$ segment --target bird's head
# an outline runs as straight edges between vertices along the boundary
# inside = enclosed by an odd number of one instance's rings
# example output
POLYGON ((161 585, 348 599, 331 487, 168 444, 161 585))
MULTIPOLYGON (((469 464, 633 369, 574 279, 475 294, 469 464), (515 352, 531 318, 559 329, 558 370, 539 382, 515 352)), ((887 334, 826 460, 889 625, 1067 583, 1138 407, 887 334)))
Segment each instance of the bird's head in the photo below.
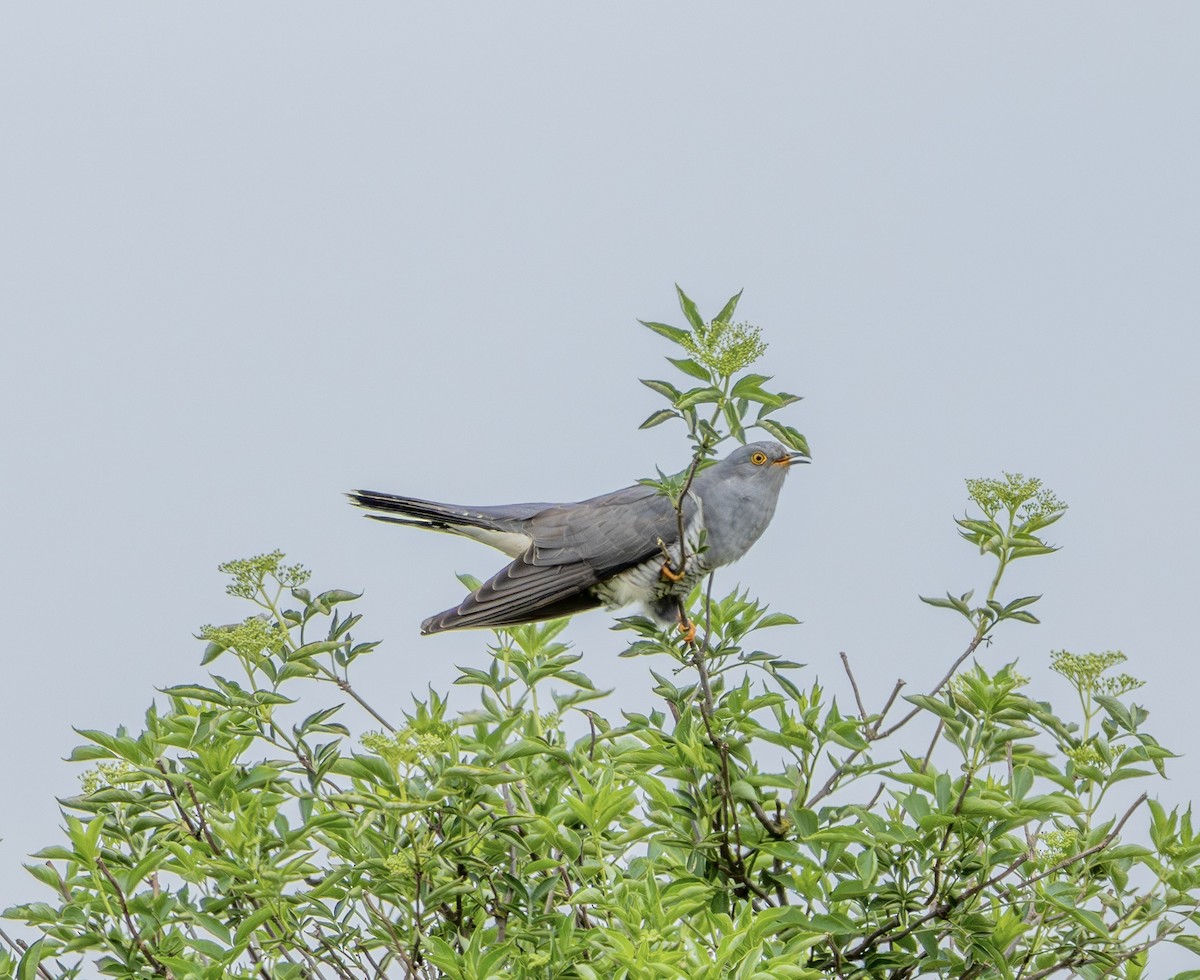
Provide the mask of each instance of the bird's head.
POLYGON ((771 488, 776 494, 782 486, 787 473, 792 465, 810 462, 805 453, 791 451, 776 441, 759 441, 740 446, 723 459, 706 469, 702 475, 704 484, 728 483, 730 488, 741 487, 741 493, 757 493, 750 487, 771 488))
POLYGON ((759 477, 763 474, 772 473, 785 473, 790 466, 799 463, 809 463, 810 459, 806 453, 790 451, 777 441, 760 441, 743 445, 732 452, 723 460, 721 464, 744 474, 754 474, 759 477))

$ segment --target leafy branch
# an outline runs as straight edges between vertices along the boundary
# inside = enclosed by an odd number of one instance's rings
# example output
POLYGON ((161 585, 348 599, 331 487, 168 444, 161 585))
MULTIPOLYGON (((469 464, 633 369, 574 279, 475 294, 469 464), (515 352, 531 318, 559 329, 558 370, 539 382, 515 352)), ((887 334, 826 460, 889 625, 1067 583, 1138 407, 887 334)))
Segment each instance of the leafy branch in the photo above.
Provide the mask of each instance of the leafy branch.
MULTIPOLYGON (((1153 948, 1167 941, 1200 955, 1200 841, 1189 809, 1164 807, 1145 787, 1163 777, 1173 754, 1154 739, 1123 654, 1057 652, 1028 672, 978 656, 1001 646, 1009 620, 1033 626, 1036 597, 1004 594, 1015 561, 1053 552, 1043 534, 1066 510, 1039 481, 1011 475, 967 482, 971 510, 956 521, 959 535, 991 563, 983 600, 968 592, 925 601, 966 617, 969 631, 941 677, 913 695, 900 679, 877 710, 870 709, 848 654, 841 655, 846 711, 809 667, 778 652, 795 617, 769 609, 740 587, 718 595, 711 575, 684 602, 700 625, 690 642, 636 616, 619 622, 629 641, 621 656, 647 659, 656 708, 609 712, 558 620, 494 631, 482 661, 461 666, 454 698, 431 691, 404 703, 364 696, 351 678, 375 641, 361 641, 357 593, 309 590, 309 572, 275 552, 224 564, 229 593, 250 606, 241 623, 202 628, 204 675, 162 690, 137 727, 85 730, 71 760, 85 764, 80 793, 62 800, 63 835, 26 866, 48 897, 6 910, 34 941, 0 930, 0 977, 352 978, 687 976, 701 980, 740 975, 1035 980, 1070 971, 1091 977, 1145 977, 1153 948), (1133 805, 1112 810, 1115 788, 1138 781, 1133 805)), ((680 419, 693 451, 685 472, 653 481, 671 495, 680 516, 691 479, 722 444, 755 428, 804 453, 805 439, 773 414, 797 400, 751 371, 764 346, 758 329, 734 320, 739 293, 710 321, 678 290, 686 327, 646 324, 677 347, 671 363, 687 382, 646 381, 667 403, 647 425, 680 419)), ((667 560, 682 570, 687 550, 667 560)))

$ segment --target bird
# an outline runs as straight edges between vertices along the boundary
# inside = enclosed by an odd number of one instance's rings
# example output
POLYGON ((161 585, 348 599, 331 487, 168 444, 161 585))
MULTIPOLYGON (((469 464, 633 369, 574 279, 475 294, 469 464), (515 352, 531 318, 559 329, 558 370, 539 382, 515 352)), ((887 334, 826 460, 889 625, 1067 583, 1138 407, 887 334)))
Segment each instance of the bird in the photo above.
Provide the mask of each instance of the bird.
POLYGON ((638 484, 575 503, 529 503, 468 507, 368 490, 347 492, 352 503, 369 511, 367 517, 387 523, 419 527, 466 537, 498 549, 513 560, 456 605, 423 620, 421 635, 471 628, 504 628, 561 617, 602 606, 612 611, 637 602, 664 629, 677 619, 687 642, 695 637, 695 627, 683 614, 681 601, 705 575, 742 557, 764 532, 773 517, 784 480, 792 464, 810 462, 806 453, 792 452, 773 440, 745 444, 694 474, 678 512, 670 497, 656 487, 638 484), (681 557, 679 545, 680 510, 683 518, 685 547, 681 557))

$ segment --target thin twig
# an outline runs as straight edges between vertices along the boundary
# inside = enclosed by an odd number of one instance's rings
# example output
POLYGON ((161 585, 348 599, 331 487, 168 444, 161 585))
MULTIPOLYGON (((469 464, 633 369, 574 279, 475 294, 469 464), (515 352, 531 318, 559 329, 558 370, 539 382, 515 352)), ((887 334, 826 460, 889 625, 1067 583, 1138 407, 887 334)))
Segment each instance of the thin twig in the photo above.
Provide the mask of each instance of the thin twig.
MULTIPOLYGON (((955 908, 1011 875, 1031 859, 1029 854, 1025 854, 1001 871, 984 881, 970 887, 958 895, 945 899, 932 909, 912 922, 900 932, 889 934, 890 929, 899 924, 895 917, 845 954, 850 959, 859 959, 881 942, 894 943, 910 935, 927 922, 937 918, 944 918, 955 908)), ((1020 887, 1025 888, 1050 875, 1109 846, 1117 837, 1125 824, 1136 810, 1148 797, 1144 792, 1129 808, 1109 833, 1097 844, 1064 859, 1045 871, 1022 881, 1020 887)), ((1051 970, 1029 975, 1028 980, 1037 980, 1064 967, 1060 966, 1051 970)))
MULTIPOLYGON (((927 922, 937 918, 944 918, 955 908, 991 886, 996 884, 1016 871, 1029 859, 1029 855, 1023 855, 1004 869, 986 880, 978 883, 958 895, 945 899, 934 908, 911 923, 900 932, 876 938, 878 942, 894 943, 910 935, 927 922)), ((846 955, 856 960, 878 943, 874 940, 868 945, 865 939, 860 945, 846 955)))
POLYGON ((383 926, 391 938, 393 947, 392 952, 401 960, 408 972, 409 977, 417 977, 416 967, 405 951, 403 942, 395 930, 391 921, 383 912, 381 908, 372 903, 370 895, 365 890, 362 894, 363 902, 383 926))
POLYGON ((851 684, 854 696, 859 712, 861 720, 866 724, 868 715, 863 702, 857 682, 851 669, 847 654, 842 650, 839 655, 851 684))
MULTIPOLYGON (((23 955, 28 950, 29 946, 21 939, 14 940, 0 927, 0 938, 16 951, 19 955, 23 955)), ((38 974, 47 980, 53 980, 52 974, 39 962, 37 968, 38 974)))
POLYGON ((174 803, 179 814, 190 835, 197 840, 203 839, 198 829, 192 822, 177 793, 173 783, 162 759, 158 757, 155 761, 156 766, 163 775, 165 784, 168 794, 174 803))
POLYGON ((1110 832, 1096 844, 1078 853, 1065 858, 1046 870, 1023 881, 1021 886, 1026 887, 1039 881, 1074 863, 1108 847, 1117 837, 1125 824, 1140 805, 1147 800, 1148 794, 1143 792, 1127 810, 1110 832))
POLYGON ((722 832, 719 838, 719 847, 732 875, 746 891, 752 892, 769 905, 773 904, 767 892, 752 881, 746 873, 742 856, 730 849, 729 834, 731 826, 737 839, 737 847, 741 849, 740 826, 732 797, 731 782, 728 759, 728 744, 716 734, 713 724, 715 708, 705 657, 705 650, 697 647, 693 660, 699 676, 702 699, 700 705, 702 720, 710 743, 717 752, 721 766, 718 787, 721 804, 722 832))
POLYGON ((1042 980, 1062 970, 1086 964, 1088 962, 1087 958, 1077 951, 1066 958, 1051 966, 1038 971, 1027 976, 1025 980, 1042 980))
POLYGON ((365 945, 361 945, 361 952, 362 955, 375 971, 375 975, 377 979, 385 977, 384 969, 382 965, 377 963, 371 955, 370 951, 365 945))
POLYGON ((954 821, 959 815, 967 793, 973 778, 969 772, 964 778, 962 788, 952 812, 951 819, 947 824, 935 858, 933 869, 933 881, 927 906, 933 906, 937 900, 941 882, 942 863, 943 855, 948 845, 954 825, 954 821))
POLYGON ((207 825, 204 815, 203 807, 198 798, 193 784, 190 780, 186 780, 185 785, 191 797, 199 824, 199 828, 212 851, 214 856, 219 856, 220 849, 207 825))
MULTIPOLYGON (((841 779, 848 771, 853 762, 864 752, 866 748, 860 748, 852 751, 834 770, 819 790, 805 802, 806 806, 811 807, 834 791, 841 779)), ((869 743, 885 736, 879 733, 880 726, 906 682, 902 679, 898 679, 888 698, 876 719, 864 732, 864 738, 869 743)))
MULTIPOLYGON (((947 672, 928 694, 935 697, 951 679, 964 661, 973 654, 984 638, 977 634, 964 651, 953 663, 947 672)), ((909 711, 901 720, 878 734, 877 738, 886 738, 905 725, 920 713, 923 709, 918 706, 909 711)))
POLYGON ((920 771, 923 775, 926 773, 937 744, 945 728, 945 719, 939 719, 939 721, 929 745, 929 747, 923 759, 920 771))
MULTIPOLYGON (((591 928, 592 924, 585 905, 580 904, 576 906, 576 920, 579 925, 584 928, 591 928)), ((569 876, 566 869, 565 863, 559 865, 558 869, 563 882, 565 895, 569 902, 573 894, 569 876)), ((552 901, 554 892, 550 892, 547 897, 547 902, 552 901)))
POLYGON ((382 725, 390 732, 394 733, 396 729, 353 689, 348 680, 338 677, 336 681, 337 686, 344 692, 348 694, 358 703, 382 725))
POLYGON ((787 836, 780 825, 767 814, 761 805, 757 800, 749 800, 749 806, 754 815, 770 836, 776 840, 784 840, 787 836))
MULTIPOLYGON (((330 958, 326 962, 334 968, 338 975, 345 980, 354 980, 353 976, 343 966, 339 958, 345 951, 339 951, 322 933, 319 927, 314 924, 311 934, 324 949, 330 958)), ((299 947, 306 955, 305 957, 316 976, 321 977, 322 975, 316 962, 303 946, 299 947)), ((356 961, 355 966, 361 968, 356 961)))
POLYGON ((588 756, 589 762, 594 761, 594 754, 597 738, 597 730, 595 722, 595 712, 584 708, 583 713, 588 720, 590 732, 590 739, 588 751, 588 756))
POLYGON ((173 980, 173 975, 169 969, 159 961, 141 937, 140 929, 136 925, 132 917, 123 892, 119 883, 107 866, 102 857, 97 856, 96 861, 97 867, 112 886, 127 926, 130 932, 132 941, 146 960, 154 969, 155 974, 173 980))
MULTIPOLYGON (((166 789, 191 837, 196 841, 206 843, 214 857, 220 857, 221 853, 217 843, 209 831, 203 817, 203 810, 196 796, 194 787, 190 781, 184 781, 197 808, 199 824, 194 824, 176 790, 170 774, 161 758, 154 761, 156 766, 163 775, 166 789)), ((257 967, 264 980, 271 980, 270 975, 261 963, 258 952, 252 943, 248 943, 246 952, 253 964, 257 967)), ((232 907, 240 913, 244 913, 241 902, 235 895, 232 900, 232 907)))
MULTIPOLYGON (((675 507, 677 518, 677 527, 680 555, 678 573, 683 576, 686 572, 687 552, 683 510, 685 501, 689 493, 699 464, 703 455, 698 451, 693 457, 685 482, 675 507)), ((671 557, 668 552, 668 563, 671 557)))
POLYGON ((906 684, 905 679, 898 679, 882 709, 881 710, 872 730, 872 739, 879 737, 879 728, 883 720, 887 715, 894 703, 901 690, 906 684))
POLYGON ((819 790, 805 802, 804 806, 811 809, 820 801, 831 794, 842 777, 846 774, 854 760, 866 750, 860 748, 852 751, 831 774, 819 790))
MULTIPOLYGON (((1106 953, 1103 962, 1107 965, 1112 961, 1114 966, 1132 959, 1161 942, 1171 937, 1173 931, 1167 931, 1160 935, 1147 940, 1134 948, 1117 953, 1106 953)), ((1076 966, 1083 966, 1102 961, 1100 956, 1090 959, 1076 951, 1067 959, 1030 975, 1025 980, 1042 980, 1056 972, 1076 966)))
MULTIPOLYGON (((687 643, 692 649, 691 665, 697 670, 700 696, 699 709, 708 740, 717 753, 720 764, 718 783, 721 829, 718 839, 719 850, 730 875, 739 883, 746 894, 752 893, 768 905, 773 905, 769 894, 752 880, 747 873, 742 853, 741 827, 732 793, 729 763, 729 747, 724 738, 718 735, 714 727, 715 706, 707 664, 707 656, 711 639, 711 611, 715 574, 709 572, 705 598, 705 620, 704 639, 697 645, 693 639, 687 643), (736 850, 730 847, 730 829, 736 839, 736 850)), ((677 597, 681 623, 688 621, 683 598, 677 597)), ((760 820, 770 833, 773 824, 759 805, 760 820)))

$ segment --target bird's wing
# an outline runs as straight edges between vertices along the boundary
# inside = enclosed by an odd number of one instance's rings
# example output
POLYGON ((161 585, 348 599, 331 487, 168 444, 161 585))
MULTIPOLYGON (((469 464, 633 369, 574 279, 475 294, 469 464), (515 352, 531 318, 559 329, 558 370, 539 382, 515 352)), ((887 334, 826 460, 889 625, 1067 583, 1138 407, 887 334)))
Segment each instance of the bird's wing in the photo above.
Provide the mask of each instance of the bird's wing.
POLYGON ((431 617, 422 624, 423 634, 460 628, 505 626, 566 615, 599 605, 599 600, 590 593, 592 586, 661 552, 660 540, 668 545, 677 539, 677 517, 669 499, 650 488, 638 486, 572 505, 551 507, 535 515, 525 527, 533 539, 532 547, 478 588, 459 606, 431 617))
POLYGON ((587 591, 598 580, 590 567, 583 563, 552 565, 534 564, 532 549, 511 563, 482 585, 458 606, 430 617, 422 623, 421 632, 427 634, 453 629, 508 626, 567 615, 597 606, 600 602, 587 591))
MULTIPOLYGON (((653 488, 638 485, 565 507, 551 507, 537 514, 526 527, 533 540, 534 563, 554 565, 584 562, 595 571, 599 581, 636 564, 661 551, 661 544, 673 545, 678 540, 678 518, 670 499, 653 488)), ((685 523, 690 522, 695 508, 693 499, 687 498, 684 509, 685 523)))

